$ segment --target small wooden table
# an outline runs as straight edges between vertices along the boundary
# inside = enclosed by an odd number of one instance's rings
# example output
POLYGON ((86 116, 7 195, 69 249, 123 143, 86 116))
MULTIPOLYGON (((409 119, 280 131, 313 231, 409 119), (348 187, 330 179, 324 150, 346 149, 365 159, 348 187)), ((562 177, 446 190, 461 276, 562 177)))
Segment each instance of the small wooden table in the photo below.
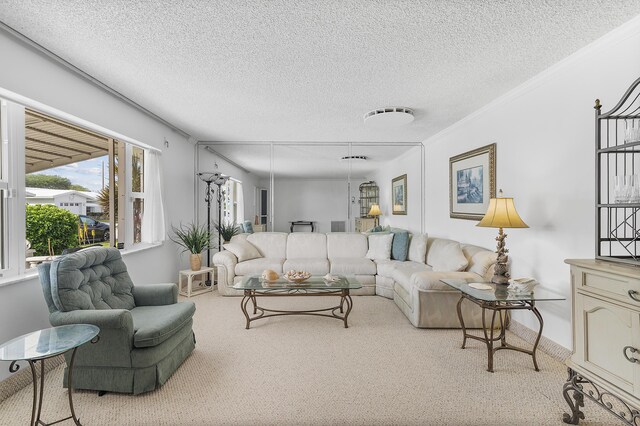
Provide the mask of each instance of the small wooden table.
POLYGON ((214 288, 213 284, 214 276, 214 268, 210 267, 202 267, 199 271, 187 270, 183 270, 179 271, 178 281, 179 293, 182 295, 189 297, 208 292, 212 292, 214 288), (193 278, 201 275, 205 276, 199 281, 193 278), (205 284, 208 279, 211 284, 209 287, 205 284), (195 291, 193 288, 195 282, 198 288, 195 291), (186 284, 184 281, 186 278, 186 284))

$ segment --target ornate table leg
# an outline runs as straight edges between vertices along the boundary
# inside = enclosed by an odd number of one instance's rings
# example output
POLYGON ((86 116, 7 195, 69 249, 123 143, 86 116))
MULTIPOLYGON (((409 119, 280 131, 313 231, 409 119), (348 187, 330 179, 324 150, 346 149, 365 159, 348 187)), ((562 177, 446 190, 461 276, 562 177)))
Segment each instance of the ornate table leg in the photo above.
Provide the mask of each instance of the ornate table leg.
POLYGON ((349 289, 345 290, 344 291, 344 295, 343 297, 346 302, 347 306, 347 309, 344 315, 344 327, 348 329, 348 324, 347 322, 350 311, 351 313, 352 305, 352 300, 349 293, 349 289))
POLYGON ((580 409, 580 407, 584 407, 584 397, 582 393, 577 390, 577 383, 576 385, 577 373, 570 368, 568 368, 568 377, 567 381, 563 386, 563 395, 565 400, 569 406, 572 414, 564 413, 563 416, 563 422, 570 424, 578 424, 580 419, 585 419, 584 413, 580 409), (573 399, 569 394, 573 389, 573 399))
POLYGON ((252 299, 251 290, 244 290, 244 296, 242 300, 241 301, 241 309, 246 319, 246 329, 250 329, 250 323, 251 321, 247 311, 247 305, 250 300, 252 299))
POLYGON ((537 347, 541 338, 542 334, 543 326, 543 319, 541 315, 533 303, 531 305, 531 309, 534 314, 538 320, 540 324, 540 326, 538 334, 532 350, 532 355, 535 371, 540 371, 537 363, 536 354, 537 347))
POLYGON ((495 319, 497 311, 496 309, 492 309, 493 313, 492 312, 491 328, 489 337, 487 340, 487 334, 484 317, 485 315, 485 309, 483 305, 483 325, 484 333, 488 350, 488 366, 487 371, 494 373, 493 364, 493 358, 494 352, 493 345, 494 341, 495 319))
POLYGON ((463 349, 465 348, 467 336, 466 329, 462 314, 461 307, 462 301, 464 300, 464 296, 461 296, 460 299, 457 304, 457 311, 459 322, 460 322, 463 333, 463 340, 461 348, 463 349))

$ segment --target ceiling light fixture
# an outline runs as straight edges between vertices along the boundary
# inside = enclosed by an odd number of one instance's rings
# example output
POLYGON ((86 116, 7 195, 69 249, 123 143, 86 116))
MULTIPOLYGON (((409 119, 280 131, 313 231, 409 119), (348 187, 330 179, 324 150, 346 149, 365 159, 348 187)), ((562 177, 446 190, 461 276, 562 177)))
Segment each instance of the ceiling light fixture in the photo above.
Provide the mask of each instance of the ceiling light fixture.
POLYGON ((363 116, 365 124, 377 127, 392 127, 404 125, 411 123, 414 119, 414 113, 412 109, 404 107, 387 107, 370 111, 363 116))
POLYGON ((341 157, 341 160, 349 160, 362 161, 366 161, 367 159, 367 157, 363 155, 353 155, 349 156, 345 156, 341 157))

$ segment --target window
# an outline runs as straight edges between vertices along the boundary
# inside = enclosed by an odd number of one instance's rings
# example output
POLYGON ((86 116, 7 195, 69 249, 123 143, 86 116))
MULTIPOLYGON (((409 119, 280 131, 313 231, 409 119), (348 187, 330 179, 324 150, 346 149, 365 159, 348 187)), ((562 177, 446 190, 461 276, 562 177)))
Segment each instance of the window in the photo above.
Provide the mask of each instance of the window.
POLYGON ((165 234, 160 186, 159 157, 153 149, 144 148, 133 143, 120 141, 90 129, 56 117, 63 114, 44 107, 51 115, 29 109, 5 99, 0 99, 0 271, 0 276, 12 276, 24 272, 27 257, 61 253, 63 249, 98 242, 116 245, 120 248, 128 248, 139 242, 163 242, 165 234), (33 222, 28 220, 27 205, 40 206, 48 204, 52 212, 58 209, 67 210, 73 219, 72 231, 65 239, 67 246, 33 244, 25 250, 25 241, 28 227, 33 227, 33 222), (68 172, 81 169, 75 181, 67 179, 68 187, 57 190, 43 185, 27 186, 24 181, 36 174, 50 176, 59 173, 66 179, 65 170, 68 172), (153 182, 148 185, 148 158, 151 158, 153 182), (155 226, 145 228, 145 214, 155 220, 155 226), (118 170, 118 157, 122 167, 118 170), (122 188, 117 190, 118 182, 122 188), (62 200, 54 201, 59 196, 62 200))

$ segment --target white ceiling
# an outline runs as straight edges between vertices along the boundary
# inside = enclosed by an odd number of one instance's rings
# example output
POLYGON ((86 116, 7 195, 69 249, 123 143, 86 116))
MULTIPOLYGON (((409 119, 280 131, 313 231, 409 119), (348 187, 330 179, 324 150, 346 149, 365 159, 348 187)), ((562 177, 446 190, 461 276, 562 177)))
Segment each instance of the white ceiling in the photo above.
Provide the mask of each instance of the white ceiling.
POLYGON ((222 141, 422 141, 640 13, 639 0, 461 0, 423 1, 416 0, 228 1, 59 0, 54 1, 1 0, 0 20, 198 139, 222 141), (406 106, 415 110, 416 120, 405 127, 381 130, 364 126, 362 116, 370 110, 387 106, 406 106))

